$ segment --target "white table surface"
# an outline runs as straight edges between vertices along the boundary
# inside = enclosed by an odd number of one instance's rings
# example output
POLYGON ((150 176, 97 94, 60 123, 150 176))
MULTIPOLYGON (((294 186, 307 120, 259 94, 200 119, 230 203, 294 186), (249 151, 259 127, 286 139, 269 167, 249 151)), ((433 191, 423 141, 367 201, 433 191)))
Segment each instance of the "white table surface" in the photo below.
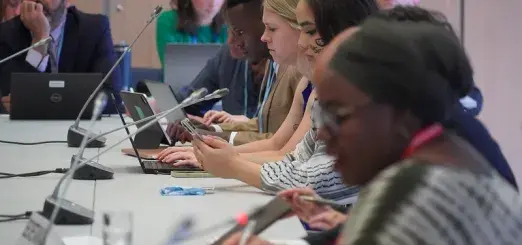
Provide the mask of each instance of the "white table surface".
MULTIPOLYGON (((92 208, 96 213, 94 225, 78 226, 60 226, 56 231, 63 236, 75 236, 80 235, 101 237, 102 224, 101 217, 104 211, 128 210, 134 215, 133 244, 162 244, 172 227, 184 217, 191 215, 196 219, 196 230, 205 228, 231 218, 243 211, 248 211, 269 201, 272 197, 239 181, 215 178, 195 179, 178 179, 165 175, 149 175, 142 172, 137 159, 122 155, 120 149, 130 147, 129 140, 100 157, 99 162, 114 169, 114 180, 84 181, 74 180, 66 198, 85 207, 92 208), (160 188, 173 185, 204 187, 217 187, 215 193, 204 196, 164 197, 159 194, 160 188)), ((54 144, 27 146, 4 144, 0 143, 0 172, 18 173, 69 167, 71 157, 78 149, 69 148, 64 144, 54 144)), ((46 196, 50 195, 61 175, 56 173, 44 176, 27 178, 0 179, 0 214, 16 214, 32 210, 41 210, 46 196)), ((67 130, 73 121, 11 121, 5 116, 0 116, 0 140, 23 141, 66 140, 67 130)), ((265 237, 275 239, 288 239, 304 236, 305 232, 297 219, 293 218, 280 221, 261 235, 265 237)), ((3 244, 14 244, 25 225, 26 220, 8 223, 0 223, 0 238, 3 244)), ((118 117, 110 117, 97 122, 94 132, 102 132, 122 125, 118 117)), ((203 244, 225 232, 229 227, 224 228, 206 236, 199 236, 185 244, 203 244)), ((127 135, 123 130, 107 137, 107 145, 111 145, 127 135)), ((99 149, 87 149, 84 156, 89 157, 98 153, 99 149)), ((88 121, 82 121, 82 127, 87 127, 88 121)))

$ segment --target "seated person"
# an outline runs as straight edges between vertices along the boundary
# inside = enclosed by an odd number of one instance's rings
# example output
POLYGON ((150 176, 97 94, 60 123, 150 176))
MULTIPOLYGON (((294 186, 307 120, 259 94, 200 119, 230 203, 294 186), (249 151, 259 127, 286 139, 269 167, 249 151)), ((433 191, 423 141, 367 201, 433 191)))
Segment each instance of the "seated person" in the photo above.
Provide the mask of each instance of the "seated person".
POLYGON ((7 21, 19 15, 20 13, 20 4, 21 0, 0 0, 0 23, 7 21))
MULTIPOLYGON (((225 139, 231 143, 237 145, 271 137, 279 128, 290 109, 295 91, 301 77, 294 66, 284 65, 278 65, 270 58, 266 65, 264 76, 262 84, 257 118, 252 119, 247 122, 237 123, 226 123, 220 124, 218 131, 213 127, 207 127, 200 130, 201 133, 217 135, 225 139)), ((232 0, 227 2, 226 16, 232 32, 232 43, 241 45, 240 49, 250 63, 257 63, 261 60, 266 59, 270 57, 267 47, 260 39, 263 34, 264 26, 262 22, 261 0, 232 0)), ((180 128, 179 122, 169 125, 167 132, 172 138, 178 139, 176 133, 178 128, 180 128)))
MULTIPOLYGON (((306 244, 410 244, 463 244, 516 244, 521 237, 522 227, 515 225, 522 222, 521 199, 516 190, 500 176, 474 148, 451 130, 445 129, 442 125, 458 100, 472 89, 472 67, 455 35, 442 27, 426 23, 402 22, 389 22, 374 17, 362 25, 361 29, 347 40, 345 34, 326 50, 317 67, 316 77, 318 96, 321 102, 322 123, 320 137, 327 142, 328 152, 337 158, 337 167, 342 173, 345 182, 362 186, 365 190, 344 226, 344 232, 333 241, 329 239, 306 244), (435 66, 429 64, 443 64, 443 68, 435 66), (510 234, 497 232, 511 230, 510 234)), ((247 244, 272 244, 253 236, 247 244)), ((237 244, 241 235, 237 234, 223 244, 237 244)), ((297 198, 303 193, 292 193, 291 198, 297 198)))
POLYGON ((164 62, 165 48, 168 43, 225 43, 227 36, 227 29, 221 16, 218 14, 222 7, 224 0, 170 0, 171 10, 162 12, 158 17, 156 24, 156 45, 158 56, 164 70, 164 62))
MULTIPOLYGON (((247 156, 260 162, 265 162, 269 160, 281 160, 286 153, 294 149, 297 144, 304 136, 310 127, 310 110, 313 100, 308 99, 314 97, 312 90, 312 83, 304 76, 300 82, 294 94, 292 105, 289 112, 281 126, 273 136, 267 139, 252 142, 234 147, 239 152, 244 153, 253 151, 282 150, 271 152, 264 152, 265 154, 250 154, 247 156)), ((299 33, 295 11, 297 0, 267 0, 263 2, 264 7, 263 12, 263 21, 266 26, 262 41, 266 42, 268 46, 271 50, 271 54, 275 62, 281 65, 288 65, 297 64, 298 70, 302 73, 310 73, 310 66, 307 61, 303 62, 298 62, 297 56, 298 48, 297 41, 299 33), (281 7, 276 9, 276 5, 281 7)), ((191 154, 184 152, 190 150, 191 148, 172 147, 159 154, 159 159, 168 162, 173 162, 177 160, 185 160, 181 163, 186 163, 188 159, 182 157, 191 154)), ((188 141, 192 137, 182 128, 178 128, 177 140, 188 141)), ((298 61, 308 60, 304 57, 298 61)))
MULTIPOLYGON (((187 98, 191 92, 204 87, 211 93, 218 89, 229 88, 229 94, 221 99, 223 111, 231 114, 244 116, 244 121, 254 117, 258 107, 258 100, 266 62, 266 58, 254 63, 243 60, 244 56, 240 49, 232 42, 233 35, 229 35, 227 43, 220 49, 216 55, 210 59, 192 83, 176 92, 176 97, 180 100, 187 98)), ((185 108, 185 112, 193 116, 202 116, 216 103, 216 99, 196 104, 185 108)), ((236 122, 235 120, 228 122, 236 122)))
MULTIPOLYGON (((11 73, 18 72, 28 73, 35 72, 88 73, 101 73, 106 74, 111 68, 116 60, 108 18, 101 15, 86 14, 73 7, 65 8, 69 0, 43 0, 38 2, 26 0, 21 3, 21 15, 9 21, 0 24, 0 60, 29 46, 34 43, 50 36, 54 39, 48 46, 44 45, 30 50, 26 55, 22 55, 0 65, 0 88, 3 104, 6 110, 10 110, 10 97, 11 73)), ((116 70, 106 84, 105 88, 114 94, 119 104, 121 104, 119 93, 122 87, 121 74, 116 70)), ((115 109, 111 102, 105 109, 105 113, 112 113, 115 109)))
MULTIPOLYGON (((218 177, 237 179, 258 188, 270 193, 276 193, 282 190, 297 187, 307 187, 313 189, 322 197, 339 201, 344 204, 353 202, 357 199, 358 188, 344 185, 341 179, 341 175, 334 170, 334 159, 326 154, 325 142, 317 139, 317 124, 318 120, 317 101, 314 101, 311 111, 311 128, 291 153, 287 154, 283 160, 259 164, 248 160, 242 157, 229 145, 222 141, 212 138, 208 138, 203 142, 193 139, 194 153, 198 162, 207 171, 218 177)), ((310 1, 315 4, 316 9, 312 11, 309 6, 308 1, 302 0, 297 5, 296 14, 301 33, 298 42, 301 49, 311 63, 315 63, 315 59, 322 51, 324 46, 337 34, 343 30, 362 22, 369 15, 378 11, 376 4, 366 0, 346 1, 341 2, 333 0, 310 1), (329 16, 332 18, 318 19, 324 22, 316 23, 316 16, 329 16), (333 26, 337 28, 329 28, 333 26)))

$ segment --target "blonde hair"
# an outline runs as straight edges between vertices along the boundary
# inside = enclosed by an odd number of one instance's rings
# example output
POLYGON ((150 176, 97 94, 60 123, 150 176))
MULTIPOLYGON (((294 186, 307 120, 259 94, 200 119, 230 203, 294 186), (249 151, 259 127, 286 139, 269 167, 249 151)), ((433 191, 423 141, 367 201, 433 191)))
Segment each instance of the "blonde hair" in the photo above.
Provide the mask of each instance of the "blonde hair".
POLYGON ((286 20, 290 25, 291 26, 296 29, 299 29, 299 26, 297 22, 296 13, 296 8, 299 1, 300 0, 264 0, 263 3, 263 7, 274 12, 286 20))

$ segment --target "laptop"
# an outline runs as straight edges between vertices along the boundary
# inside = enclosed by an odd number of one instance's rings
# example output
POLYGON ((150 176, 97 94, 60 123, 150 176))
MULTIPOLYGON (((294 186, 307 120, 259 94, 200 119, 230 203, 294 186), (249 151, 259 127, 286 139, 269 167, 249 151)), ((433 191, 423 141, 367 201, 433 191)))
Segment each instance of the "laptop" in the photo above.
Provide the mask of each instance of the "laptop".
MULTIPOLYGON (((75 120, 84 104, 92 93, 102 80, 102 73, 91 73, 87 74, 75 73, 13 73, 11 76, 11 106, 10 119, 15 120, 75 120)), ((94 99, 81 116, 81 119, 90 119, 92 115, 94 99)))
MULTIPOLYGON (((129 138, 132 148, 130 149, 122 149, 122 152, 127 155, 133 156, 137 158, 142 170, 146 174, 171 174, 171 171, 196 172, 205 172, 204 170, 196 167, 190 166, 182 166, 176 167, 171 164, 162 163, 156 160, 156 156, 159 152, 166 148, 150 149, 138 149, 134 140, 130 136, 129 138)), ((126 125, 125 120, 121 116, 122 124, 126 125)), ((129 130, 126 130, 127 134, 130 135, 129 130)))
MULTIPOLYGON (((166 143, 170 145, 173 143, 169 137, 166 132, 166 125, 161 125, 160 122, 156 122, 155 124, 141 132, 136 135, 134 139, 135 144, 137 149, 158 149, 163 139, 166 139, 166 143)), ((122 91, 120 94, 122 98, 124 104, 131 117, 134 121, 138 121, 144 118, 155 115, 154 114, 153 110, 149 104, 145 94, 122 91)), ((139 129, 149 122, 147 121, 136 125, 139 129)))
MULTIPOLYGON (((176 98, 174 93, 170 85, 164 83, 153 81, 144 81, 145 84, 149 91, 151 95, 156 101, 156 105, 161 112, 166 111, 178 105, 179 103, 178 99, 176 98)), ((175 121, 184 119, 188 116, 182 108, 171 113, 166 117, 169 122, 175 122, 175 121)))
POLYGON ((190 84, 205 66, 210 58, 214 57, 222 46, 221 44, 186 44, 172 43, 167 45, 165 51, 164 82, 172 87, 173 91, 177 91, 182 87, 190 84))

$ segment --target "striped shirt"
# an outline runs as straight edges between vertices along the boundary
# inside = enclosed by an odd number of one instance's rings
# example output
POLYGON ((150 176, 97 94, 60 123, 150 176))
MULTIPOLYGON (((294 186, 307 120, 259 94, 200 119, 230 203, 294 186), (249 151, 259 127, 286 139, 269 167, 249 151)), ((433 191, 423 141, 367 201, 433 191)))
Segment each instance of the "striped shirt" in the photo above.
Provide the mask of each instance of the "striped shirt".
POLYGON ((314 108, 317 101, 315 101, 311 112, 312 127, 305 136, 292 153, 288 154, 283 160, 275 162, 269 162, 262 165, 261 172, 261 177, 262 187, 266 192, 276 193, 285 189, 306 187, 314 189, 317 194, 324 198, 338 201, 342 204, 354 203, 357 198, 358 192, 358 187, 348 187, 344 185, 341 174, 334 170, 335 159, 326 154, 326 146, 324 142, 317 140, 317 130, 315 120, 317 116, 317 112, 314 108))
POLYGON ((342 236, 339 244, 358 245, 415 245, 419 244, 442 245, 450 244, 459 245, 496 245, 521 244, 522 238, 522 201, 515 189, 493 170, 487 174, 474 173, 468 170, 405 160, 404 163, 393 165, 379 175, 362 191, 358 202, 352 211, 342 236))

